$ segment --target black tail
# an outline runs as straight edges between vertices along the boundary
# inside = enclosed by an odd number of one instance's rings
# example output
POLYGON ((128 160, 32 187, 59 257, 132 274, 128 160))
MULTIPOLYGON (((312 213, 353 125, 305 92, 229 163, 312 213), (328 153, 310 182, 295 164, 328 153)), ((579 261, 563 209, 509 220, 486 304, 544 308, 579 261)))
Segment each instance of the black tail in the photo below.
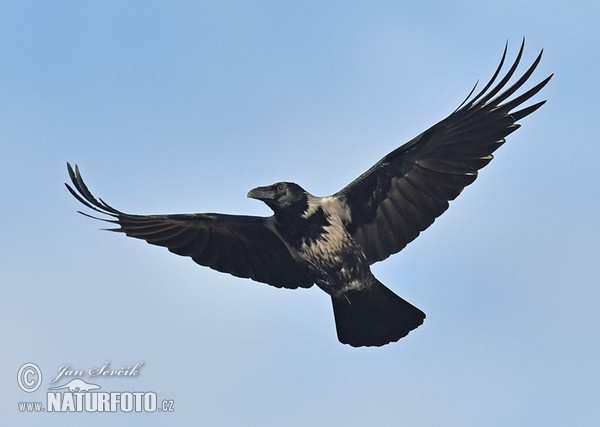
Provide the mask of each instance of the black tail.
POLYGON ((422 324, 426 316, 423 312, 400 297, 376 280, 368 288, 361 290, 351 290, 338 297, 332 296, 332 300, 339 342, 356 347, 363 346, 381 346, 400 339, 422 324))

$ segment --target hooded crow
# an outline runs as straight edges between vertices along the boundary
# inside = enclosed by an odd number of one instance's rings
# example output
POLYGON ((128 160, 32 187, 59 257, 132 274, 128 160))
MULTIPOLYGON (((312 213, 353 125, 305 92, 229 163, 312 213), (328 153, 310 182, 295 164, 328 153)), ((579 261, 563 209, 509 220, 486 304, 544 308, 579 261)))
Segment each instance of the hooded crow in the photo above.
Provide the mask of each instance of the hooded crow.
POLYGON ((524 48, 524 40, 515 61, 495 85, 506 59, 507 47, 493 76, 481 91, 473 96, 475 88, 452 114, 386 156, 339 192, 325 197, 314 196, 295 183, 281 182, 251 190, 248 197, 263 201, 274 211, 271 217, 244 216, 209 213, 154 215, 137 215, 125 213, 94 197, 84 182, 77 167, 67 166, 73 187, 66 185, 71 194, 89 208, 107 216, 101 219, 118 225, 112 229, 166 248, 175 254, 190 257, 198 264, 223 272, 284 288, 307 288, 315 284, 331 297, 339 342, 354 346, 381 346, 398 340, 423 323, 425 314, 380 283, 370 270, 370 265, 400 251, 440 216, 465 187, 475 180, 479 170, 492 160, 492 153, 505 142, 505 137, 520 127, 518 121, 538 109, 545 101, 521 107, 547 84, 552 74, 518 96, 512 96, 529 79, 541 60, 542 51, 530 67, 513 83, 508 85, 520 62, 524 48))

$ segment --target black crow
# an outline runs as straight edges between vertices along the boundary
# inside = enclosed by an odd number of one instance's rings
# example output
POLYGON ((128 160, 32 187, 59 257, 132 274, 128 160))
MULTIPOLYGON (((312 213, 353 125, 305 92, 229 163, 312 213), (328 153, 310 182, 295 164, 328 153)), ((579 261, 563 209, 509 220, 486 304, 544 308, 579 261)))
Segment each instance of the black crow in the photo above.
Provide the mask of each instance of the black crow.
POLYGON ((78 167, 67 166, 74 189, 67 184, 69 191, 87 207, 110 217, 101 219, 119 225, 111 229, 168 249, 176 254, 190 257, 197 263, 222 272, 284 288, 307 288, 315 284, 331 296, 338 338, 341 342, 355 346, 380 346, 400 339, 423 323, 425 314, 380 283, 371 272, 370 265, 401 250, 434 222, 465 187, 476 179, 478 171, 492 160, 492 154, 518 126, 517 121, 537 110, 545 101, 515 110, 545 87, 552 75, 518 96, 511 97, 528 80, 540 61, 542 52, 520 78, 507 87, 521 59, 524 47, 524 40, 514 63, 495 86, 506 57, 507 47, 493 76, 481 91, 473 96, 475 88, 453 113, 415 138, 391 152, 341 191, 326 197, 315 197, 295 183, 281 182, 251 190, 247 196, 265 202, 275 213, 269 217, 242 216, 210 213, 159 215, 134 215, 119 211, 92 195, 82 179, 78 167))

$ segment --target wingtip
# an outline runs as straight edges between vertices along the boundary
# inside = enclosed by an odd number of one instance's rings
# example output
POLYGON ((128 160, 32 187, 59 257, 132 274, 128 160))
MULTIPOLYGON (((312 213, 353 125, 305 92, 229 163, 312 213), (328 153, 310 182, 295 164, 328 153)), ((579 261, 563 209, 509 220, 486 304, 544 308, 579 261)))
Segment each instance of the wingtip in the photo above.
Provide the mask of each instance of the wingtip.
MULTIPOLYGON (((67 190, 82 204, 96 212, 113 217, 117 217, 123 213, 113 208, 101 199, 96 199, 89 190, 82 177, 77 164, 73 166, 67 161, 67 168, 71 182, 71 186, 69 183, 65 183, 67 190)), ((84 215, 96 219, 102 219, 80 212, 84 215)))
POLYGON ((67 166, 67 169, 69 173, 69 175, 75 176, 79 175, 79 168, 77 164, 75 163, 71 164, 70 162, 66 162, 67 166))
POLYGON ((73 168, 69 162, 67 162, 67 168, 68 174, 72 182, 73 180, 74 182, 75 174, 73 168))

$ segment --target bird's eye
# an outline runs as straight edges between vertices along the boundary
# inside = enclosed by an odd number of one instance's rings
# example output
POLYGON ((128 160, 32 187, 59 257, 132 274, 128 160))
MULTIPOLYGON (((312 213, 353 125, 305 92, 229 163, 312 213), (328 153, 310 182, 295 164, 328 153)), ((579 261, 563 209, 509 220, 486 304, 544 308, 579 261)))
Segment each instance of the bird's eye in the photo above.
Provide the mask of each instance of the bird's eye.
POLYGON ((283 184, 278 184, 277 187, 277 191, 279 192, 283 192, 285 188, 283 184))

